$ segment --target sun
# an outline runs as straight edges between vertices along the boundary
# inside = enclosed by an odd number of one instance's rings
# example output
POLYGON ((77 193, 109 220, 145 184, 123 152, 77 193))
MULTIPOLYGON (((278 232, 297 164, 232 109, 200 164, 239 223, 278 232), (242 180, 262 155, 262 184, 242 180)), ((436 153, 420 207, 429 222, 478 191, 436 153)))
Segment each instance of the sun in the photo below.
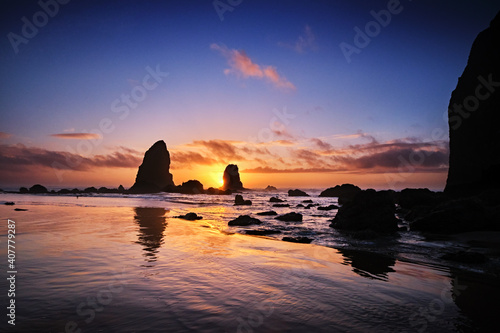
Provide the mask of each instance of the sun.
POLYGON ((224 181, 221 177, 219 180, 219 185, 222 186, 224 185, 224 181))

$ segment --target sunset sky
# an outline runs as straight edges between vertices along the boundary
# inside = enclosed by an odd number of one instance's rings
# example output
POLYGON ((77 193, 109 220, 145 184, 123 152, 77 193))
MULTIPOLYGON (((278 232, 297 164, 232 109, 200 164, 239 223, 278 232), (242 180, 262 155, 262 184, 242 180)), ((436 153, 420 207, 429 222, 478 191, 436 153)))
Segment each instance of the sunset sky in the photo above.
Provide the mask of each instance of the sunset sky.
POLYGON ((40 1, 1 1, 0 84, 0 188, 7 189, 39 183, 51 188, 94 186, 131 187, 145 151, 158 140, 165 140, 171 155, 171 170, 176 184, 196 178, 207 187, 219 187, 225 165, 238 164, 245 188, 261 188, 271 184, 278 187, 324 188, 348 182, 364 187, 385 188, 426 187, 442 190, 446 181, 448 156, 448 127, 445 117, 450 96, 465 66, 473 40, 489 23, 500 9, 498 1, 253 1, 248 0, 114 1, 44 0, 40 1))

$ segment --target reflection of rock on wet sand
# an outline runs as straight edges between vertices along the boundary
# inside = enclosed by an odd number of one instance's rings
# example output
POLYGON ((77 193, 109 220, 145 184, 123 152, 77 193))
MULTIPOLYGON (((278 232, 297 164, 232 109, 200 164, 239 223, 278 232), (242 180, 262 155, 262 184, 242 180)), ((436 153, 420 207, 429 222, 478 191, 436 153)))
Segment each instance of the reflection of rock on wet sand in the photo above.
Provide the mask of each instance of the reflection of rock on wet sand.
POLYGON ((151 262, 156 261, 158 249, 163 243, 163 233, 167 224, 165 214, 168 211, 163 208, 142 208, 136 207, 134 210, 135 214, 134 218, 139 225, 140 229, 139 230, 138 239, 137 243, 143 245, 145 253, 146 260, 151 262))
POLYGON ((344 260, 343 264, 353 266, 353 271, 361 276, 374 279, 387 280, 387 273, 394 272, 396 271, 392 268, 395 264, 396 260, 390 256, 364 251, 345 249, 337 249, 344 256, 344 260))
POLYGON ((452 283, 452 296, 456 304, 463 314, 473 321, 472 323, 465 323, 459 327, 462 332, 470 331, 487 332, 499 331, 497 326, 499 311, 498 313, 500 298, 500 281, 495 277, 487 278, 482 275, 477 275, 470 272, 463 272, 456 269, 451 269, 452 283), (472 326, 475 330, 470 330, 472 326))

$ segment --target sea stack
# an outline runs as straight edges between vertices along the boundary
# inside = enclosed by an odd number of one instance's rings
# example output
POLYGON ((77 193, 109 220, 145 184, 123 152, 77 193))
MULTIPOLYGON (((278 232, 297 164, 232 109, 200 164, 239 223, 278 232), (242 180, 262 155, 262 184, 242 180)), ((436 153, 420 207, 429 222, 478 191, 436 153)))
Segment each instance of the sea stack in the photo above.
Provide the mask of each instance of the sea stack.
POLYGON ((235 191, 242 190, 244 189, 241 181, 239 173, 238 166, 233 164, 229 164, 225 169, 223 175, 223 186, 220 188, 223 190, 228 190, 235 191))
POLYGON ((174 186, 172 174, 169 172, 170 162, 170 156, 164 140, 157 141, 145 154, 143 161, 139 167, 134 185, 130 188, 129 192, 134 193, 154 193, 159 192, 168 186, 174 186))
POLYGON ((449 172, 445 191, 452 195, 465 195, 477 193, 489 189, 500 189, 500 133, 499 129, 500 117, 500 13, 498 13, 487 29, 478 34, 472 46, 467 65, 451 97, 448 109, 450 140, 449 172))

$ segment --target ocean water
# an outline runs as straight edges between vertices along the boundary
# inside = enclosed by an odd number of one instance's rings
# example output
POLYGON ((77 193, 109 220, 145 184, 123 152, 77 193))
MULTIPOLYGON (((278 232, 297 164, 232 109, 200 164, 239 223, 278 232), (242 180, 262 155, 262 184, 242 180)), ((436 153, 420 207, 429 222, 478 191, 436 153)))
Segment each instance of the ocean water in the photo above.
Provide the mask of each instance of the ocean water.
MULTIPOLYGON (((497 255, 484 264, 468 265, 446 262, 438 257, 447 251, 470 249, 470 245, 450 238, 427 238, 419 234, 403 231, 391 236, 369 240, 352 239, 327 226, 337 211, 297 208, 307 198, 323 206, 336 203, 336 198, 318 198, 318 191, 309 191, 312 197, 287 197, 285 193, 254 192, 243 193, 244 198, 252 200, 253 206, 233 206, 234 196, 185 195, 178 194, 61 196, 0 194, 0 202, 15 201, 15 206, 0 205, 0 255, 2 259, 0 287, 3 310, 0 331, 5 332, 421 332, 486 332, 495 327, 500 306, 500 281, 491 273, 499 264, 497 255), (7 233, 8 218, 16 222, 16 326, 8 325, 7 233), (272 216, 255 216, 256 212, 274 210, 279 214, 295 211, 304 214, 303 222, 280 222, 272 216), (227 222, 240 215, 251 215, 260 219, 264 224, 248 227, 228 227, 227 222), (250 229, 272 229, 280 232, 263 238, 244 234, 250 229), (312 238, 312 244, 299 244, 281 241, 284 236, 312 238), (268 198, 276 195, 290 204, 290 208, 274 208, 268 198), (194 212, 204 217, 198 221, 185 221, 174 216, 194 212), (16 207, 28 211, 14 211, 16 207)), ((479 252, 487 249, 473 248, 479 252)))

